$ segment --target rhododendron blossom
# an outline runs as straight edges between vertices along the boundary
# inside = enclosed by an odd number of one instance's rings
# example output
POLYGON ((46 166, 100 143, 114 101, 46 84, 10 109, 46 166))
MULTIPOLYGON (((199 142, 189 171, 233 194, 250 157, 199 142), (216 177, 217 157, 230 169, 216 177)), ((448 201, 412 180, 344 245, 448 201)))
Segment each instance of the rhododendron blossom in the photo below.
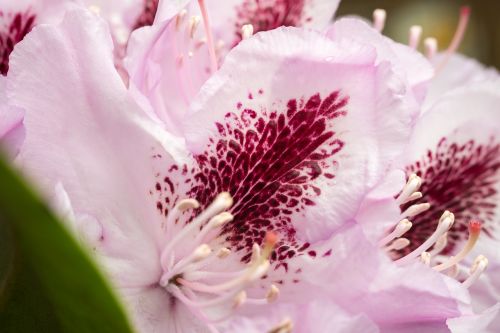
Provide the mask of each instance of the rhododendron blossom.
POLYGON ((498 200, 500 163, 498 75, 455 54, 467 26, 470 10, 462 9, 456 35, 447 50, 439 54, 435 38, 425 40, 425 56, 417 51, 423 29, 411 26, 408 46, 383 37, 386 11, 376 9, 372 25, 358 18, 342 18, 329 24, 338 5, 338 1, 232 0, 222 5, 211 0, 143 1, 120 2, 60 1, 55 14, 34 29, 46 6, 32 7, 7 17, 11 26, 0 38, 8 41, 0 79, 0 137, 15 165, 51 205, 79 241, 89 250, 117 290, 138 332, 457 332, 476 328, 493 333, 499 324, 498 200))

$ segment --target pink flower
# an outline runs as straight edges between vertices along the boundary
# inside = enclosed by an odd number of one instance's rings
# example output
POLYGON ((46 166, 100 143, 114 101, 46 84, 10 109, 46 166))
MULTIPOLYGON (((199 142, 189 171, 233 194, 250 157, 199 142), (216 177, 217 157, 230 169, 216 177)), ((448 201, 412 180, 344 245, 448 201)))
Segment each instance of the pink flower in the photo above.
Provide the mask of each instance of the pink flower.
MULTIPOLYGON (((492 258, 498 264, 498 244, 496 226, 498 222, 497 194, 499 189, 500 147, 498 140, 498 124, 500 95, 497 90, 500 81, 495 70, 486 70, 476 63, 453 54, 464 32, 469 13, 468 9, 464 7, 455 38, 443 55, 435 56, 435 43, 427 40, 428 54, 435 64, 435 74, 423 104, 422 113, 418 119, 408 146, 399 163, 407 175, 409 181, 396 197, 396 204, 401 205, 401 220, 383 240, 397 265, 404 265, 418 259, 435 270, 445 273, 461 283, 463 289, 472 289, 472 307, 477 314, 465 313, 460 317, 448 320, 448 327, 454 332, 464 332, 473 327, 478 330, 482 327, 494 330, 498 327, 498 294, 492 283, 497 278, 483 274, 492 258)), ((371 233, 375 232, 371 224, 367 223, 371 233)))
POLYGON ((12 53, 7 92, 8 105, 25 110, 26 139, 15 162, 71 222, 71 226, 93 250, 123 296, 139 330, 146 332, 169 332, 214 329, 218 321, 248 308, 264 308, 278 297, 284 302, 310 298, 335 277, 335 301, 352 307, 355 297, 366 297, 365 311, 382 323, 384 315, 377 302, 395 299, 395 290, 411 291, 404 304, 409 309, 413 295, 421 295, 430 305, 409 315, 404 310, 390 320, 391 324, 403 321, 400 317, 417 319, 458 315, 457 300, 461 293, 450 294, 448 282, 436 277, 437 273, 422 274, 415 285, 400 278, 428 268, 414 265, 409 269, 384 269, 393 263, 365 238, 353 220, 366 193, 378 185, 390 162, 399 155, 410 133, 416 98, 405 89, 410 81, 387 60, 378 58, 374 46, 346 38, 332 40, 317 32, 285 27, 256 35, 229 52, 220 70, 204 84, 182 123, 176 123, 184 137, 175 137, 149 118, 120 79, 113 62, 112 40, 103 22, 83 9, 69 12, 60 24, 38 27, 12 53))

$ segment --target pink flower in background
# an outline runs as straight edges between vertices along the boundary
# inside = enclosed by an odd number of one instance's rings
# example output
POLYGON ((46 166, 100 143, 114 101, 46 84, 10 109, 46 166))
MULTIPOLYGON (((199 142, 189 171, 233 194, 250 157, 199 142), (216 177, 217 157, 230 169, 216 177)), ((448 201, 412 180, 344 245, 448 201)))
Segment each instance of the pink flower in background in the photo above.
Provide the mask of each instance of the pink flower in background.
MULTIPOLYGON (((269 303, 279 295, 284 302, 308 298, 316 287, 327 284, 333 275, 322 273, 334 257, 347 267, 337 235, 351 223, 366 192, 373 188, 385 173, 387 165, 400 153, 409 134, 411 121, 417 111, 411 94, 404 90, 406 78, 394 70, 390 61, 377 61, 376 48, 346 38, 336 41, 312 31, 289 28, 260 34, 242 43, 228 54, 221 69, 202 87, 183 125, 184 139, 173 137, 145 114, 121 81, 113 64, 112 42, 103 22, 84 11, 71 11, 60 25, 39 27, 12 54, 10 77, 7 89, 8 103, 25 111, 26 140, 16 161, 19 166, 47 196, 55 196, 58 208, 73 218, 72 226, 89 244, 123 295, 139 329, 146 332, 189 331, 198 326, 215 328, 217 323, 233 313, 269 303)), ((442 284, 438 292, 450 314, 459 314, 454 298, 442 284)), ((385 288, 392 288, 391 279, 381 278, 385 288)), ((359 240, 360 231, 356 228, 351 237, 359 240)), ((348 304, 349 293, 341 297, 348 304)))
POLYGON ((325 28, 338 6, 338 1, 313 0, 301 1, 268 0, 264 1, 246 0, 237 0, 225 1, 223 6, 216 0, 201 1, 202 11, 198 1, 160 1, 154 25, 137 31, 131 37, 125 61, 125 66, 130 77, 130 88, 142 100, 141 105, 155 119, 162 123, 172 133, 180 135, 182 130, 179 125, 189 109, 190 104, 199 91, 204 82, 215 72, 229 50, 242 39, 260 31, 266 31, 282 26, 303 26, 325 28))

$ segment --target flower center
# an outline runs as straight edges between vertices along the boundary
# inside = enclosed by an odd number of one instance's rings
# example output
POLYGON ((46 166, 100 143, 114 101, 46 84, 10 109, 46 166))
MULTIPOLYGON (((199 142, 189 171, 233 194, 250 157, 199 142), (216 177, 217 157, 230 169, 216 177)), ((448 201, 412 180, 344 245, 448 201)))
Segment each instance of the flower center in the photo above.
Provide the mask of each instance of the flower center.
POLYGON ((159 0, 144 0, 143 7, 143 9, 141 13, 136 20, 135 24, 133 26, 133 30, 146 26, 150 26, 153 24, 155 16, 157 11, 158 5, 159 0))
POLYGON ((220 193, 206 209, 194 216, 193 211, 199 208, 199 203, 193 199, 180 200, 168 214, 166 222, 163 226, 167 235, 166 245, 161 254, 161 264, 163 271, 159 284, 175 297, 182 302, 195 314, 208 323, 214 323, 225 319, 237 308, 245 303, 256 304, 265 304, 273 301, 278 297, 279 289, 271 284, 265 297, 253 299, 247 297, 246 289, 265 275, 270 265, 269 258, 277 241, 277 236, 273 233, 268 233, 264 240, 262 248, 254 242, 251 260, 240 270, 227 271, 227 267, 239 267, 229 264, 232 258, 230 250, 222 245, 221 241, 217 239, 223 225, 232 220, 234 216, 225 210, 231 207, 233 200, 228 193, 220 193), (185 226, 186 219, 191 221, 185 226))
POLYGON ((272 30, 281 26, 299 26, 304 13, 303 12, 305 0, 246 0, 236 8, 235 38, 234 45, 238 44, 244 37, 244 35, 241 29, 243 25, 251 24, 255 32, 272 30))
POLYGON ((5 75, 7 74, 9 67, 9 57, 14 48, 14 46, 24 38, 24 36, 30 32, 34 25, 36 16, 28 11, 21 13, 5 13, 0 10, 0 74, 5 75))
POLYGON ((411 174, 406 184, 399 195, 396 199, 398 203, 410 205, 400 214, 403 218, 388 235, 382 238, 379 242, 379 246, 385 249, 391 256, 395 258, 395 263, 399 265, 407 265, 413 263, 418 260, 437 271, 445 273, 460 280, 464 286, 468 288, 477 280, 481 273, 485 270, 488 263, 487 259, 482 255, 478 256, 471 265, 469 275, 463 278, 466 269, 461 263, 474 247, 479 237, 482 227, 482 223, 477 221, 471 220, 468 224, 468 238, 462 249, 457 253, 449 257, 442 254, 447 244, 449 232, 455 222, 455 215, 448 211, 444 211, 438 221, 437 226, 430 236, 417 247, 410 251, 407 250, 412 245, 410 240, 406 236, 411 233, 411 230, 414 225, 408 218, 416 219, 420 215, 428 211, 431 207, 430 203, 412 204, 409 203, 422 197, 422 193, 418 191, 422 184, 421 178, 415 174, 411 174), (400 253, 405 250, 404 256, 400 253))

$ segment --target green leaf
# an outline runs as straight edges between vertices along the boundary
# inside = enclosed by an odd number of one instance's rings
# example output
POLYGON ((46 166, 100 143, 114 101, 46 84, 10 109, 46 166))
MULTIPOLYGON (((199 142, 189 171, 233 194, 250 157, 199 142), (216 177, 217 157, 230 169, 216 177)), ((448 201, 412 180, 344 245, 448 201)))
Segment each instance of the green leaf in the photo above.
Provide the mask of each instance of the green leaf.
POLYGON ((24 332, 119 333, 128 333, 132 330, 121 304, 103 275, 97 268, 87 251, 81 248, 62 224, 42 201, 4 162, 0 159, 0 244, 0 307, 0 326, 2 332, 24 332))

